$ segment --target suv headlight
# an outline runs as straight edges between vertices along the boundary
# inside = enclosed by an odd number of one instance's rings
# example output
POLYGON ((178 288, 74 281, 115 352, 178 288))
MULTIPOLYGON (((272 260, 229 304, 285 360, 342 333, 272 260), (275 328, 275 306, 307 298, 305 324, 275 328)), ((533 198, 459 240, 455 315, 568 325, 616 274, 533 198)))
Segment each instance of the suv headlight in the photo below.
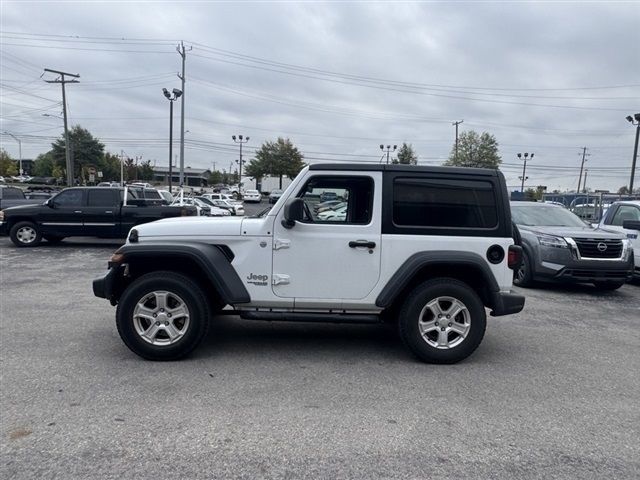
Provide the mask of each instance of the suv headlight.
POLYGON ((4 213, 1 209, 0 212, 0 222, 4 221, 4 213))
POLYGON ((569 248, 568 243, 561 237, 543 234, 537 233, 536 236, 541 246, 560 248, 569 248))

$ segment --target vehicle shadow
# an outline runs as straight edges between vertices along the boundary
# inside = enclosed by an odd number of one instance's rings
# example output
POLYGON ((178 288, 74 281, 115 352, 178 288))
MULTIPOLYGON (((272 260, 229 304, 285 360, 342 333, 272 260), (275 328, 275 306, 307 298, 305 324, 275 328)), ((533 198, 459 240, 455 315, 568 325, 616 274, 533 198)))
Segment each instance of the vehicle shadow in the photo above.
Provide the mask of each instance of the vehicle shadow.
POLYGON ((321 323, 275 322, 244 320, 234 317, 219 316, 214 319, 208 335, 195 353, 196 356, 231 355, 250 357, 260 356, 266 358, 275 353, 284 354, 289 358, 308 359, 316 357, 321 358, 337 357, 351 359, 414 361, 412 356, 404 348, 394 325, 384 324, 356 325, 341 325, 321 323))

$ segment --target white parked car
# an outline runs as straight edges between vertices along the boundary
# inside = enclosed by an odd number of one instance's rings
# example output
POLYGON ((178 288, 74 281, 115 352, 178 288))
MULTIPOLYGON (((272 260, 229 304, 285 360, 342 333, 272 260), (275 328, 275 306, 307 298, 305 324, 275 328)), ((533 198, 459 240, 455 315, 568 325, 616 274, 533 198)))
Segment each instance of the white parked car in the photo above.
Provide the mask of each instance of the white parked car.
POLYGON ((624 233, 631 242, 633 247, 635 264, 634 273, 634 278, 640 279, 640 201, 622 201, 613 203, 606 211, 598 226, 599 229, 624 233))
POLYGON ((344 205, 339 207, 339 208, 327 210, 322 212, 318 214, 318 219, 322 221, 345 221, 347 213, 347 204, 344 205))
POLYGON ((243 201, 234 199, 231 195, 223 193, 206 193, 200 196, 210 199, 208 200, 223 200, 233 204, 242 204, 242 202, 243 201))
POLYGON ((260 203, 262 199, 262 197, 259 191, 257 190, 246 190, 243 196, 243 200, 246 202, 251 202, 260 203))

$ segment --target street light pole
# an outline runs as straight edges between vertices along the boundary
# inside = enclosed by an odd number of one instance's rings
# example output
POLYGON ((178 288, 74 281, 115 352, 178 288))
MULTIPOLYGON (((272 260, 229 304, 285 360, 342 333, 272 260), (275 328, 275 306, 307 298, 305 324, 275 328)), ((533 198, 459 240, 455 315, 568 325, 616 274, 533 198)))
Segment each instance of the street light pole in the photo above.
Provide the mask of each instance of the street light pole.
POLYGON ((455 127, 455 157, 456 161, 458 157, 458 128, 459 124, 462 124, 464 120, 460 120, 452 123, 455 127))
MULTIPOLYGON (((534 155, 532 152, 529 158, 529 153, 524 153, 524 158, 523 173, 521 179, 522 180, 521 187, 521 193, 525 192, 524 191, 524 183, 527 178, 526 175, 526 170, 527 158, 533 159, 534 155)), ((521 160, 523 155, 521 153, 517 153, 517 157, 521 160)))
POLYGON ((171 94, 166 88, 163 88, 163 93, 165 97, 169 100, 170 104, 170 113, 169 152, 169 178, 168 182, 169 192, 172 193, 172 150, 173 128, 173 102, 182 95, 182 91, 178 89, 174 88, 173 91, 173 97, 171 94))
MULTIPOLYGON (((386 158, 387 156, 386 162, 387 166, 389 164, 390 156, 390 151, 394 151, 397 149, 397 145, 393 145, 393 150, 391 150, 391 145, 387 145, 386 148, 386 158)), ((384 154, 385 148, 383 144, 382 144, 380 144, 380 148, 383 152, 384 154)))
POLYGON ((242 186, 241 188, 242 182, 242 166, 243 162, 242 153, 242 149, 243 143, 247 143, 250 138, 249 136, 245 137, 243 142, 243 135, 238 135, 236 138, 236 135, 232 135, 232 140, 236 143, 238 143, 240 147, 239 166, 238 189, 238 196, 243 192, 241 192, 242 186))
POLYGON ((636 125, 636 133, 635 140, 630 179, 629 190, 629 194, 633 194, 633 188, 635 173, 638 150, 638 146, 640 135, 640 113, 636 113, 633 119, 630 115, 625 118, 633 125, 636 125), (635 117, 635 122, 633 121, 635 117))
POLYGON ((4 131, 4 132, 18 142, 19 148, 19 175, 21 176, 23 175, 22 160, 21 145, 21 141, 18 137, 11 133, 7 131, 4 131))

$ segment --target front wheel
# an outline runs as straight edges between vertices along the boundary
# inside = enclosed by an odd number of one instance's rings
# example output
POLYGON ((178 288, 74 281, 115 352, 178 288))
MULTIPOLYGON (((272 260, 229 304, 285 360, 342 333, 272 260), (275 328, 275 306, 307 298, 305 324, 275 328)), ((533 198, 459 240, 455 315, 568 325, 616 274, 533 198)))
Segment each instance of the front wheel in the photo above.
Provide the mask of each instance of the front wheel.
POLYGON ((184 357, 194 350, 207 333, 209 325, 209 310, 207 301, 200 286, 184 275, 169 271, 149 273, 137 279, 126 289, 119 302, 116 314, 116 321, 119 334, 128 348, 141 357, 151 360, 176 360, 184 357))
POLYGON ((37 225, 28 221, 23 221, 15 224, 10 231, 10 237, 13 243, 18 247, 35 247, 41 243, 42 235, 37 225))
POLYGON ((459 362, 472 354, 482 341, 486 326, 486 315, 483 303, 475 291, 465 283, 451 278, 441 278, 427 281, 415 287, 404 303, 399 315, 400 336, 407 347, 419 358, 427 363, 448 364, 459 362))

